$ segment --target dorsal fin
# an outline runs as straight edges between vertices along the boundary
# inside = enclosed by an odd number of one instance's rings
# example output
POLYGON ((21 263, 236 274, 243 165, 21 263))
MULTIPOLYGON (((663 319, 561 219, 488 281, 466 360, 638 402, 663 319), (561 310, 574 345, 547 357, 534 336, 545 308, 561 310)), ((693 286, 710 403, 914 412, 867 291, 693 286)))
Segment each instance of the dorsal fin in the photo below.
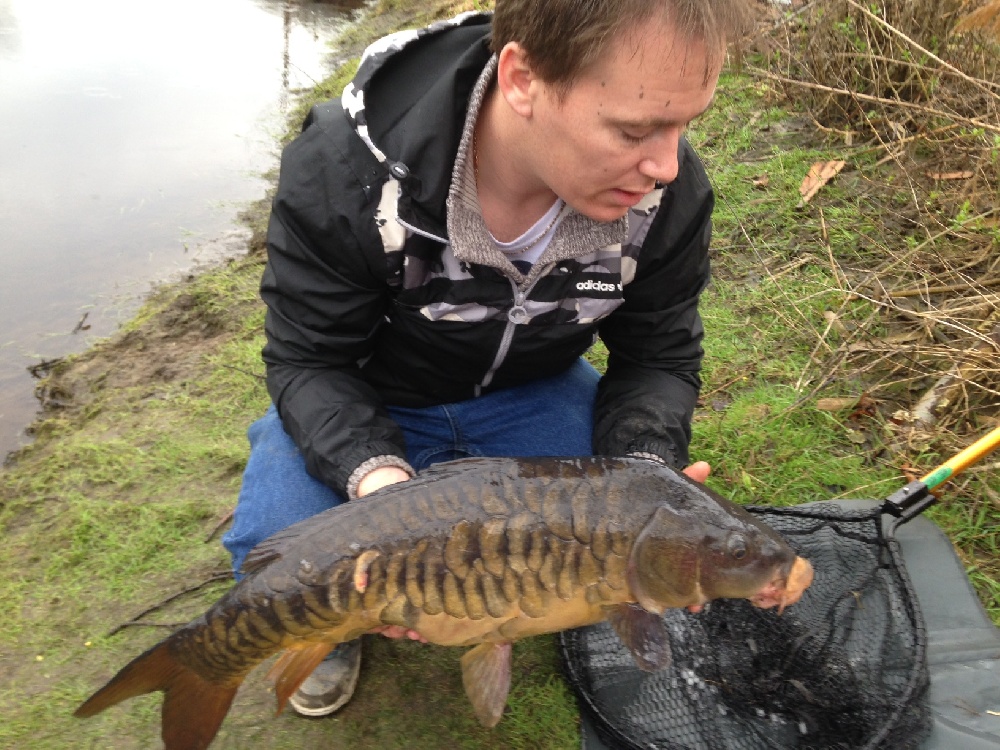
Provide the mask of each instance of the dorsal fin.
POLYGON ((435 464, 423 469, 417 474, 416 479, 425 479, 432 480, 442 477, 449 477, 461 472, 483 468, 496 467, 501 468, 512 461, 512 459, 501 457, 478 457, 472 456, 435 464))
POLYGON ((294 543, 301 535, 303 529, 299 529, 299 524, 295 524, 267 538, 254 547, 246 556, 239 572, 245 575, 253 573, 282 557, 286 549, 294 543))
MULTIPOLYGON (((319 521, 319 517, 327 513, 342 512, 343 504, 296 523, 262 541, 249 552, 241 566, 240 573, 250 574, 281 558, 286 550, 299 539, 302 534, 312 530, 319 521)), ((461 470, 475 470, 479 467, 492 465, 501 467, 511 459, 489 457, 485 458, 471 457, 433 465, 423 470, 410 482, 387 485, 364 499, 373 499, 399 493, 412 492, 415 483, 435 482, 439 479, 451 477, 461 470)))

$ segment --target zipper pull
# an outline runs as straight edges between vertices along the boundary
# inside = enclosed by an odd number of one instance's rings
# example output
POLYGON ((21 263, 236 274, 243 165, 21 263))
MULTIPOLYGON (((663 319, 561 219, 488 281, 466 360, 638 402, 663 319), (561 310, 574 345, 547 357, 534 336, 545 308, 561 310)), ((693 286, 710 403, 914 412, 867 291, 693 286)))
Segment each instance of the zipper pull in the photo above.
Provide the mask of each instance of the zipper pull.
POLYGON ((508 318, 511 323, 516 324, 520 324, 526 322, 528 314, 524 306, 525 298, 525 294, 521 291, 515 292, 515 303, 508 312, 508 318))

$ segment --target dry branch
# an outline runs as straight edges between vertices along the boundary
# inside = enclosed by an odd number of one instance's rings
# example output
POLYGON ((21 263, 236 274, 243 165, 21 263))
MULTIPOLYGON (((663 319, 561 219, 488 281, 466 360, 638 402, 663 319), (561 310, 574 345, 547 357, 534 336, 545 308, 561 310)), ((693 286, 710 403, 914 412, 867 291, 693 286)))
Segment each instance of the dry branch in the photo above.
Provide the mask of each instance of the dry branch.
POLYGON ((206 579, 194 585, 187 587, 144 609, 132 618, 118 625, 107 633, 107 637, 113 636, 124 629, 141 623, 145 625, 151 624, 142 622, 143 617, 163 607, 169 603, 183 596, 198 590, 214 582, 232 578, 232 573, 228 571, 219 571, 212 574, 206 579))
POLYGON ((975 118, 966 117, 953 112, 938 109, 922 104, 866 94, 859 92, 791 78, 779 75, 750 65, 749 69, 755 74, 768 79, 785 84, 847 97, 855 100, 890 106, 911 110, 927 115, 947 119, 976 128, 981 128, 1000 134, 1000 124, 989 123, 975 118))
POLYGON ((943 60, 928 49, 909 37, 897 28, 877 16, 853 0, 846 0, 846 2, 875 23, 902 39, 909 45, 934 61, 947 70, 968 82, 984 90, 988 95, 997 96, 991 89, 995 85, 969 75, 943 60))

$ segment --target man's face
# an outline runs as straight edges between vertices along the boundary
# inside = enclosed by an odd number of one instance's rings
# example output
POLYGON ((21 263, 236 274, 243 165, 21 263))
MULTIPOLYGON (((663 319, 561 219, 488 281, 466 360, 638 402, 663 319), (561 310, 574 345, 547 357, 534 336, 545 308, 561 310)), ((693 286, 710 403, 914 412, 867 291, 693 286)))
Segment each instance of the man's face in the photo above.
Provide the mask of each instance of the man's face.
POLYGON ((718 66, 713 65, 706 79, 706 49, 701 42, 676 39, 672 27, 653 21, 642 28, 621 35, 598 62, 579 77, 561 100, 553 86, 537 79, 533 85, 536 94, 531 119, 535 176, 574 208, 594 220, 611 221, 621 217, 659 182, 668 183, 677 178, 679 138, 689 123, 709 107, 718 79, 718 66))

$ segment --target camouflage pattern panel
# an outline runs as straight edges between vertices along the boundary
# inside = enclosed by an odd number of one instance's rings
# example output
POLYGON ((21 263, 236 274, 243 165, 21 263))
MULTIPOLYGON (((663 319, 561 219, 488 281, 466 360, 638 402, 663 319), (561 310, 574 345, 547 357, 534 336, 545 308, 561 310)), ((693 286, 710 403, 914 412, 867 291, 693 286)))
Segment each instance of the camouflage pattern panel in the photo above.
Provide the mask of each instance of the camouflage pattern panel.
MULTIPOLYGON (((473 323, 488 321, 507 322, 514 285, 508 280, 495 292, 488 289, 502 277, 493 269, 480 269, 455 258, 451 246, 410 235, 399 245, 401 228, 392 213, 396 204, 384 199, 378 219, 386 253, 389 279, 403 278, 396 302, 407 309, 416 309, 425 319, 473 323)), ((662 191, 657 189, 628 213, 628 241, 603 247, 545 265, 543 273, 527 281, 528 292, 523 306, 525 314, 518 322, 523 325, 593 324, 609 315, 624 302, 624 287, 634 279, 641 246, 655 217, 662 191)), ((398 192, 397 183, 393 193, 393 202, 398 192)))
POLYGON ((658 188, 647 195, 637 204, 630 209, 627 215, 628 221, 628 237, 622 248, 622 257, 621 272, 623 286, 628 284, 634 279, 638 262, 639 255, 658 211, 662 200, 663 188, 658 188))
POLYGON ((365 112, 364 90, 374 75, 385 63, 388 59, 402 50, 409 44, 417 40, 463 24, 481 22, 484 14, 474 11, 470 11, 420 29, 400 31, 381 38, 373 43, 364 51, 358 70, 353 79, 343 90, 341 100, 344 109, 352 126, 359 134, 379 161, 386 162, 386 157, 370 139, 365 112))

